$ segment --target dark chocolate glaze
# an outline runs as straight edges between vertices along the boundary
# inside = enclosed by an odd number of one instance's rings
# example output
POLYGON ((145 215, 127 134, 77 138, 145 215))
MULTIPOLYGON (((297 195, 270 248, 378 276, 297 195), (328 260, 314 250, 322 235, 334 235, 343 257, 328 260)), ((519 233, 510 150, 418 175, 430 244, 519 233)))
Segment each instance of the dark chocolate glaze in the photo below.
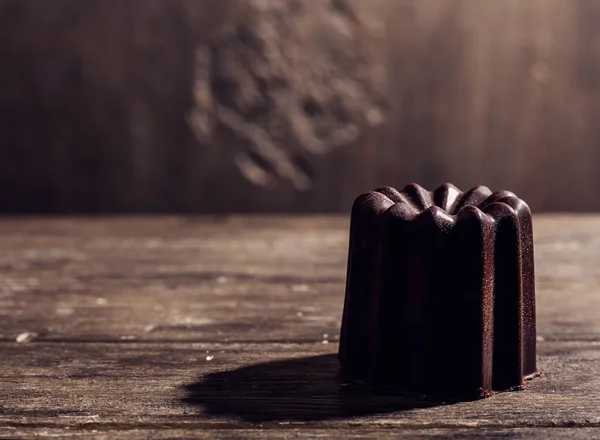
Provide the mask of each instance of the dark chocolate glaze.
POLYGON ((365 382, 375 387, 392 387, 401 391, 438 396, 484 397, 498 391, 522 388, 526 378, 536 374, 535 296, 532 221, 528 205, 509 191, 492 192, 482 185, 464 193, 448 183, 430 193, 414 183, 399 191, 389 186, 358 196, 352 210, 347 281, 339 354, 343 374, 347 379, 365 382))

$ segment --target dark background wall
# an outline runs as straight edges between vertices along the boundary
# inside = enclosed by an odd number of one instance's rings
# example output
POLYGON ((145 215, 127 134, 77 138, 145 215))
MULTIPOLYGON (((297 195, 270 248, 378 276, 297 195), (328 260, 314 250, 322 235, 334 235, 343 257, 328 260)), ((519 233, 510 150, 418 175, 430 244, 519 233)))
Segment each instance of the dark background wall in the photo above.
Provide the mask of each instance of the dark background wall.
POLYGON ((213 1, 207 0, 0 0, 0 212, 90 213, 105 212, 260 212, 347 211, 355 194, 385 184, 401 186, 412 180, 431 187, 448 180, 464 188, 480 184, 514 190, 536 210, 600 210, 600 173, 600 1, 588 0, 265 0, 213 1))

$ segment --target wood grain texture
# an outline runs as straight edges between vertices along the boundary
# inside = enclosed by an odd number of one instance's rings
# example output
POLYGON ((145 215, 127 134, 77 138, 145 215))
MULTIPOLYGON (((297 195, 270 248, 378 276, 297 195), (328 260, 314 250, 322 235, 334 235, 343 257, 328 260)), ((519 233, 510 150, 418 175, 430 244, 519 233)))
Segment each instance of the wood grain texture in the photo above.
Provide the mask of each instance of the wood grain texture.
POLYGON ((596 343, 546 342, 540 344, 540 367, 544 376, 531 382, 524 392, 501 393, 484 400, 452 404, 399 397, 374 395, 370 390, 351 386, 341 387, 338 377, 337 344, 242 344, 54 343, 33 342, 28 344, 2 343, 3 365, 3 407, 0 411, 2 426, 46 428, 97 429, 171 428, 210 429, 263 427, 269 429, 305 426, 330 429, 367 428, 463 428, 498 429, 503 428, 600 427, 600 415, 597 404, 600 397, 600 345, 596 343))
POLYGON ((529 439, 548 438, 560 440, 595 440, 599 438, 597 428, 517 428, 489 429, 481 430, 476 428, 456 429, 440 429, 436 428, 414 429, 406 429, 398 428, 382 430, 374 429, 358 429, 354 428, 345 430, 312 428, 303 426, 299 428, 258 430, 254 429, 213 429, 209 430, 189 429, 163 429, 159 431, 150 429, 133 429, 107 433, 92 429, 67 432, 63 429, 51 429, 45 428, 35 430, 37 437, 14 429, 6 430, 6 438, 17 439, 44 437, 75 438, 92 438, 100 440, 143 439, 171 440, 176 439, 217 439, 221 440, 254 439, 338 439, 342 435, 344 439, 397 439, 397 438, 450 440, 499 438, 504 439, 529 439))
POLYGON ((348 219, 340 217, 219 217, 189 218, 5 219, 0 221, 0 438, 64 437, 105 438, 390 438, 402 435, 412 438, 600 438, 600 347, 598 269, 600 217, 596 216, 535 216, 538 287, 538 364, 543 374, 521 392, 501 393, 481 401, 453 403, 374 394, 370 389, 342 384, 338 376, 337 346, 347 254, 348 219))
MULTIPOLYGON (((343 217, 235 217, 186 219, 173 217, 160 219, 36 220, 9 220, 0 222, 0 267, 1 281, 0 339, 7 341, 24 332, 35 332, 40 340, 69 341, 131 339, 142 341, 321 341, 323 333, 337 339, 342 310, 348 241, 348 219, 343 217)), ((597 263, 600 250, 600 221, 598 217, 538 216, 535 220, 538 293, 538 335, 551 340, 599 340, 600 270, 597 263)))
MULTIPOLYGON (((284 13, 288 31, 300 22, 315 39, 290 40, 289 54, 301 53, 290 72, 306 71, 324 56, 317 48, 332 44, 331 69, 340 74, 357 69, 353 76, 373 77, 372 66, 387 79, 382 90, 357 87, 351 90, 369 102, 383 94, 386 123, 370 127, 358 124, 360 136, 320 155, 298 145, 293 127, 281 126, 287 117, 269 119, 274 127, 260 132, 277 141, 269 154, 248 147, 250 136, 227 118, 216 120, 209 139, 200 139, 187 119, 204 102, 209 120, 215 112, 212 102, 236 111, 244 105, 228 106, 222 89, 242 91, 235 96, 250 106, 263 99, 258 82, 221 75, 205 88, 197 86, 204 76, 197 72, 205 54, 218 63, 248 55, 248 16, 209 7, 184 0, 139 0, 92 2, 56 0, 51 3, 28 0, 0 0, 0 51, 7 67, 0 74, 3 91, 0 101, 0 154, 0 212, 344 212, 358 193, 386 184, 401 186, 412 180, 430 187, 449 180, 464 189, 479 184, 514 190, 536 210, 599 210, 598 184, 600 100, 598 26, 600 3, 593 1, 537 0, 381 0, 376 7, 363 7, 363 0, 331 1, 326 9, 293 7, 294 1, 255 2, 267 5, 288 5, 295 15, 284 13), (284 162, 310 181, 297 186, 271 172, 280 165, 273 152, 291 156, 284 162), (238 25, 239 38, 207 40, 208 30, 220 23, 238 25), (365 56, 363 73, 359 60, 345 67, 336 60, 364 48, 365 56), (240 52, 230 48, 240 43, 240 52)), ((319 127, 319 109, 309 100, 301 122, 319 127)), ((235 113, 252 128, 261 128, 262 106, 253 113, 235 113)), ((334 89, 325 76, 315 82, 315 88, 334 89)), ((276 41, 290 37, 283 30, 270 28, 276 41)), ((296 93, 293 101, 279 107, 297 110, 296 93)), ((289 83, 285 74, 277 78, 277 88, 289 83)), ((270 47, 273 56, 287 48, 270 47)), ((254 15, 260 21, 271 10, 254 15)), ((243 70, 239 77, 253 76, 243 70)))

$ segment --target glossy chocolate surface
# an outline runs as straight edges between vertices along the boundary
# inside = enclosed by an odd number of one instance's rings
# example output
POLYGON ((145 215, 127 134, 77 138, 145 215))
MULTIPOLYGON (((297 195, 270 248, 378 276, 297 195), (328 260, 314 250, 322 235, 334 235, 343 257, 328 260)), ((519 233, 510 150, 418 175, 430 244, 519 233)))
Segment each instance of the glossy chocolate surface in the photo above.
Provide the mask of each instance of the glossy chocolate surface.
POLYGON ((528 205, 509 191, 492 192, 482 185, 464 193, 448 183, 431 192, 413 183, 399 191, 389 186, 358 196, 352 210, 347 283, 339 355, 345 378, 366 382, 375 387, 392 387, 403 391, 433 395, 473 398, 484 397, 496 391, 522 388, 526 377, 536 374, 535 296, 532 221, 528 205))

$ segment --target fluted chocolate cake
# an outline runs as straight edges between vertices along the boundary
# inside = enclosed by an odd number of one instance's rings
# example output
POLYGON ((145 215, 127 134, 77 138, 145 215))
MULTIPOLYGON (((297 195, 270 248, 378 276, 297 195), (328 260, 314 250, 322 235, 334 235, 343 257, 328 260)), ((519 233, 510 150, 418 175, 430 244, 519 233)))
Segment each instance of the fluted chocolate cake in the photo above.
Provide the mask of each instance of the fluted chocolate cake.
POLYGON ((347 281, 339 354, 343 374, 347 379, 365 382, 375 387, 386 387, 426 395, 473 398, 484 397, 494 392, 522 388, 526 379, 536 374, 535 296, 532 221, 529 207, 513 193, 506 191, 491 192, 488 188, 480 186, 463 193, 452 184, 444 184, 431 193, 414 183, 399 191, 389 186, 358 196, 352 210, 347 281))

